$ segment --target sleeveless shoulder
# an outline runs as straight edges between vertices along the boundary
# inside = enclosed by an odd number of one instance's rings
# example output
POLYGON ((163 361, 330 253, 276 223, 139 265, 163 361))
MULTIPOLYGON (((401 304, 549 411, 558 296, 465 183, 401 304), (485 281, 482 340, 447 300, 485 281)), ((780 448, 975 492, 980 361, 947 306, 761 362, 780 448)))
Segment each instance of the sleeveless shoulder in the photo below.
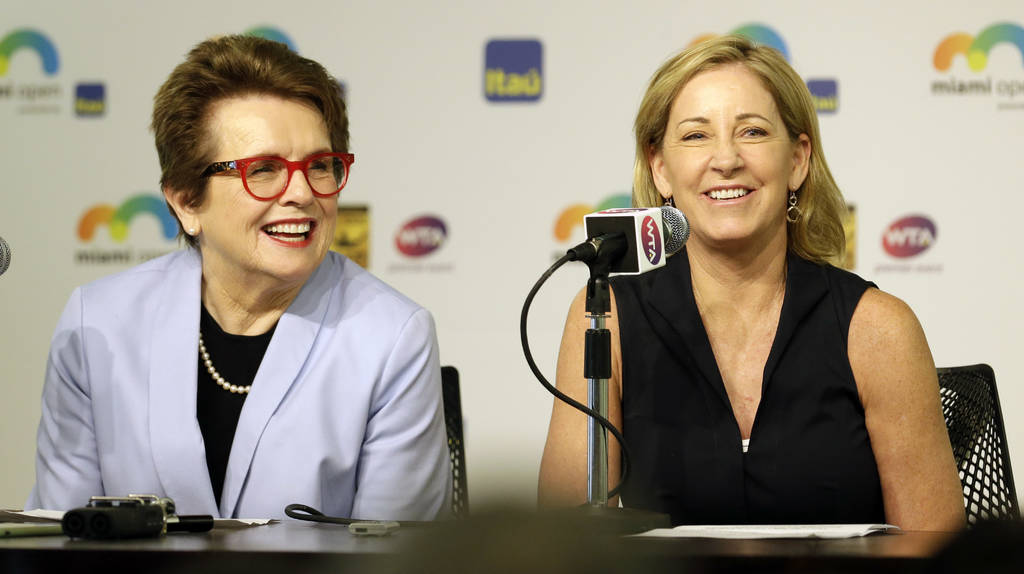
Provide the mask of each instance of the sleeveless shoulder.
POLYGON ((829 265, 823 265, 823 270, 826 281, 832 294, 832 299, 844 339, 847 340, 849 328, 854 312, 864 293, 869 288, 878 288, 875 283, 865 280, 855 273, 829 265))

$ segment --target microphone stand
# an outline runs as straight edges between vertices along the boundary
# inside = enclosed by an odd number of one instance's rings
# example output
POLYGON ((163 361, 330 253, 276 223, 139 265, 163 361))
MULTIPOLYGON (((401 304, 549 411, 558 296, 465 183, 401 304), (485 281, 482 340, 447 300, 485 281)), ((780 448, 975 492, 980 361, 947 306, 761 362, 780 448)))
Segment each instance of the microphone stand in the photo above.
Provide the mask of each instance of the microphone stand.
MULTIPOLYGON (((610 313, 610 291, 609 276, 612 261, 622 254, 617 252, 614 256, 598 256, 587 262, 590 272, 586 295, 586 312, 591 324, 585 335, 583 372, 588 381, 588 407, 607 419, 608 415, 608 382, 611 376, 611 333, 606 327, 606 321, 610 313)), ((592 517, 600 517, 591 525, 596 531, 616 535, 639 533, 656 528, 667 528, 671 526, 668 515, 640 509, 608 507, 608 471, 607 430, 592 417, 588 417, 588 461, 586 514, 592 517)))
MULTIPOLYGON (((603 417, 608 418, 608 382, 611 376, 611 335, 605 324, 610 311, 609 263, 600 258, 589 265, 591 274, 587 284, 586 301, 587 316, 590 320, 590 326, 585 335, 583 376, 588 379, 588 406, 603 417)), ((588 432, 587 504, 596 508, 605 508, 608 502, 608 478, 607 431, 595 418, 588 417, 588 432)))
MULTIPOLYGON (((607 420, 608 411, 608 382, 611 376, 611 333, 606 327, 606 320, 610 313, 610 291, 609 276, 614 264, 626 254, 628 245, 625 235, 619 231, 590 237, 584 242, 571 249, 544 274, 528 295, 521 315, 520 332, 527 361, 538 380, 553 394, 561 400, 585 412, 588 410, 607 420), (550 274, 567 261, 585 262, 591 271, 586 293, 586 311, 591 324, 585 335, 583 375, 588 379, 588 406, 586 407, 560 392, 543 377, 532 358, 526 335, 526 318, 530 303, 539 288, 550 274)), ((623 535, 670 527, 670 520, 667 514, 632 508, 609 508, 607 430, 592 416, 588 416, 588 442, 587 503, 574 509, 552 510, 548 515, 568 517, 571 521, 583 517, 587 528, 596 534, 623 535)), ((617 429, 612 433, 621 436, 617 429)), ((623 450, 629 453, 624 443, 623 450)))

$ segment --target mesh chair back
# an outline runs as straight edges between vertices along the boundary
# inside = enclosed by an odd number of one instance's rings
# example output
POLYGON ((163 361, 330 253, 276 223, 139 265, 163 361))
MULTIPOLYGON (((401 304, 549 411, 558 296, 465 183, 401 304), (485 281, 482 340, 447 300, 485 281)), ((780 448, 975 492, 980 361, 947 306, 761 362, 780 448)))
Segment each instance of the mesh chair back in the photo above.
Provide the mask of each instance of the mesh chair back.
POLYGON ((444 411, 453 482, 452 503, 452 509, 455 516, 461 518, 469 515, 469 505, 463 434, 463 425, 459 383, 459 375, 457 369, 451 366, 441 366, 444 411))
POLYGON ((987 364, 937 369, 943 413, 963 488, 965 507, 969 526, 981 520, 997 518, 1020 518, 1001 409, 993 370, 987 364))

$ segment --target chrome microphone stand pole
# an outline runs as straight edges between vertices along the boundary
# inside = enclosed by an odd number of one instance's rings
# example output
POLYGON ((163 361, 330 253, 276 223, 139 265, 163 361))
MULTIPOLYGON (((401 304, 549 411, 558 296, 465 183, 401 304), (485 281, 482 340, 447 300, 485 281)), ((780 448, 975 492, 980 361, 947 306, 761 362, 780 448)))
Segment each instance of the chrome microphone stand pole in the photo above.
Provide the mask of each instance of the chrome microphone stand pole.
MULTIPOLYGON (((607 266, 598 265, 591 267, 591 277, 587 284, 586 309, 590 324, 585 336, 584 363, 584 376, 588 381, 588 406, 607 420, 608 414, 608 381, 611 375, 611 342, 610 331, 604 326, 610 310, 610 293, 607 266)), ((588 417, 588 452, 587 503, 592 507, 606 507, 608 502, 608 466, 607 431, 594 417, 588 417)))

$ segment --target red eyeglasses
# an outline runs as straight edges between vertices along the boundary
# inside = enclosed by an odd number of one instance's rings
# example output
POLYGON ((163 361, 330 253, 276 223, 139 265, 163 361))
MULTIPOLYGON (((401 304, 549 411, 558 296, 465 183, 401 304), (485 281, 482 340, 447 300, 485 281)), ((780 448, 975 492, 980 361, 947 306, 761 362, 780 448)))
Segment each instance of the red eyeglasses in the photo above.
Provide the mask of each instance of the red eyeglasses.
POLYGON ((330 197, 340 192, 347 182, 354 155, 350 153, 337 153, 329 152, 314 154, 302 160, 292 161, 276 156, 263 156, 213 163, 204 170, 200 177, 208 177, 233 170, 240 174, 244 188, 255 199, 263 201, 273 200, 284 194, 295 170, 302 172, 314 195, 321 197, 330 197))

